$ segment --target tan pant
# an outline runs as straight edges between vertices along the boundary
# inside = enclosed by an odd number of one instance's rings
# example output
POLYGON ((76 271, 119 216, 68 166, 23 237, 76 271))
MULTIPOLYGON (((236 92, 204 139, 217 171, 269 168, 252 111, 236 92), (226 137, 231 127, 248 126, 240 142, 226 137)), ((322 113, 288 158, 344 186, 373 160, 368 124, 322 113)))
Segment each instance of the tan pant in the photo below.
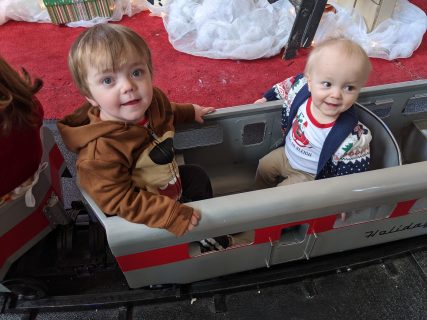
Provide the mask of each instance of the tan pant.
POLYGON ((294 184, 296 183, 315 180, 315 175, 298 170, 293 169, 290 165, 288 160, 284 152, 284 147, 279 147, 260 159, 255 178, 255 184, 257 188, 264 188, 294 184))

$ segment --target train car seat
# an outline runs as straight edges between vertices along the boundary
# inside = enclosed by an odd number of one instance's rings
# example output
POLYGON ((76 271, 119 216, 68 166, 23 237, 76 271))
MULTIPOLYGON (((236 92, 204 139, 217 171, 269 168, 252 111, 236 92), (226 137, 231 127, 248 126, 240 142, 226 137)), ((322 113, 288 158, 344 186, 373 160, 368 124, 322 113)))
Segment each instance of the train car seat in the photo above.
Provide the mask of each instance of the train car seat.
POLYGON ((370 170, 379 169, 402 165, 402 158, 399 146, 395 138, 390 130, 384 122, 375 114, 361 104, 356 104, 356 111, 360 121, 366 125, 370 129, 372 134, 371 149, 371 163, 370 170))

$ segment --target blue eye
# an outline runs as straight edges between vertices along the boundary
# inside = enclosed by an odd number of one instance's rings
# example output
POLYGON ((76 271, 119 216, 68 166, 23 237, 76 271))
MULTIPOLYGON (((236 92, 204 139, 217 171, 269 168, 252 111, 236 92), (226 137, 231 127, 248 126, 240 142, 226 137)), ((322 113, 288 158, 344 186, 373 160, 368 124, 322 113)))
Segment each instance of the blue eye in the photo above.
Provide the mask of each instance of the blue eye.
POLYGON ((327 81, 323 81, 325 82, 322 82, 322 86, 326 88, 327 88, 331 87, 331 83, 327 81))
POLYGON ((137 69, 133 71, 132 72, 132 76, 135 77, 139 77, 143 75, 143 70, 141 69, 137 69))
POLYGON ((102 78, 102 83, 106 85, 108 85, 112 84, 113 81, 111 77, 107 77, 103 79, 102 78))

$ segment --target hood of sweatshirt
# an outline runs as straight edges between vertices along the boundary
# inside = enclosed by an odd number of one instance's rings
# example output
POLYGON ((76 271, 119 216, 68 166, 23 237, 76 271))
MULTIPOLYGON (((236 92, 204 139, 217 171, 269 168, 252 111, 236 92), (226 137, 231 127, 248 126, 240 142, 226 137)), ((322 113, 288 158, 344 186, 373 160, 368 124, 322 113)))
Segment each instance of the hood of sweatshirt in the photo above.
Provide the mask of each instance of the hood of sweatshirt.
MULTIPOLYGON (((77 153, 81 149, 86 147, 88 143, 98 138, 107 136, 114 139, 116 135, 122 138, 125 131, 127 132, 127 139, 132 139, 141 134, 141 129, 136 129, 134 124, 120 121, 104 121, 99 118, 100 111, 98 107, 94 107, 87 103, 71 114, 58 121, 57 125, 65 145, 71 151, 77 153)), ((150 124, 153 130, 158 134, 163 134, 171 124, 167 119, 171 117, 170 112, 164 110, 176 110, 178 105, 180 112, 174 112, 174 118, 173 122, 190 122, 194 120, 194 108, 192 104, 180 104, 170 103, 167 97, 158 88, 154 88, 153 93, 153 100, 147 110, 146 115, 150 120, 150 124), (163 108, 166 103, 170 108, 163 108)))
POLYGON ((64 143, 69 150, 76 153, 81 149, 87 146, 88 143, 102 136, 110 136, 115 134, 113 133, 122 131, 128 126, 125 122, 115 121, 102 121, 99 116, 100 112, 98 107, 93 107, 88 104, 85 104, 74 113, 57 122, 57 125, 62 136, 64 143), (86 117, 82 115, 86 113, 86 117))

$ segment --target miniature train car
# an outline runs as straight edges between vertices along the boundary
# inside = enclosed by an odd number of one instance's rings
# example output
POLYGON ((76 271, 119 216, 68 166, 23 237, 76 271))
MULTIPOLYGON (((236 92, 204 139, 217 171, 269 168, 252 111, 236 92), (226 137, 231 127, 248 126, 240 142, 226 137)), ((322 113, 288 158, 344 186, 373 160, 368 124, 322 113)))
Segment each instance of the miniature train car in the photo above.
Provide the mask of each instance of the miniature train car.
MULTIPOLYGON (((159 284, 182 284, 252 269, 349 250, 426 234, 427 230, 427 110, 427 81, 421 80, 366 88, 362 91, 357 109, 360 120, 371 129, 373 137, 371 145, 372 154, 370 171, 351 175, 260 190, 254 189, 254 176, 259 159, 280 144, 282 138, 280 127, 280 101, 257 105, 245 105, 220 109, 206 117, 205 123, 180 127, 176 135, 175 146, 182 163, 202 165, 211 178, 215 196, 211 199, 188 203, 201 210, 202 218, 198 227, 179 238, 167 231, 129 222, 117 216, 106 216, 85 191, 81 190, 87 207, 104 228, 111 251, 130 288, 159 284), (233 245, 220 251, 201 252, 198 244, 201 239, 232 234, 233 245)), ((1 228, 0 233, 0 245, 4 248, 6 236, 20 224, 12 211, 0 209, 1 228)), ((11 262, 15 260, 39 238, 4 258, 0 278, 4 276, 11 262)), ((54 177, 61 171, 61 165, 53 165, 54 177)), ((49 187, 55 180, 48 178, 45 183, 49 187)), ((53 157, 53 163, 58 163, 57 157, 53 157)), ((41 199, 38 206, 44 207, 41 199)))
POLYGON ((249 105, 220 109, 209 115, 203 125, 191 125, 180 128, 176 134, 175 146, 183 162, 201 165, 211 177, 215 196, 211 199, 188 203, 202 212, 201 222, 196 229, 178 238, 166 231, 128 222, 120 217, 106 217, 83 189, 83 194, 88 204, 105 228, 109 245, 130 287, 135 288, 148 285, 171 283, 187 283, 236 272, 368 246, 427 233, 427 101, 427 81, 416 81, 368 88, 363 89, 357 110, 360 120, 370 128, 373 134, 371 168, 368 172, 261 190, 254 190, 254 177, 258 160, 281 142, 280 119, 281 101, 257 105, 249 105), (232 234, 234 244, 224 250, 201 253, 198 240, 232 234))

